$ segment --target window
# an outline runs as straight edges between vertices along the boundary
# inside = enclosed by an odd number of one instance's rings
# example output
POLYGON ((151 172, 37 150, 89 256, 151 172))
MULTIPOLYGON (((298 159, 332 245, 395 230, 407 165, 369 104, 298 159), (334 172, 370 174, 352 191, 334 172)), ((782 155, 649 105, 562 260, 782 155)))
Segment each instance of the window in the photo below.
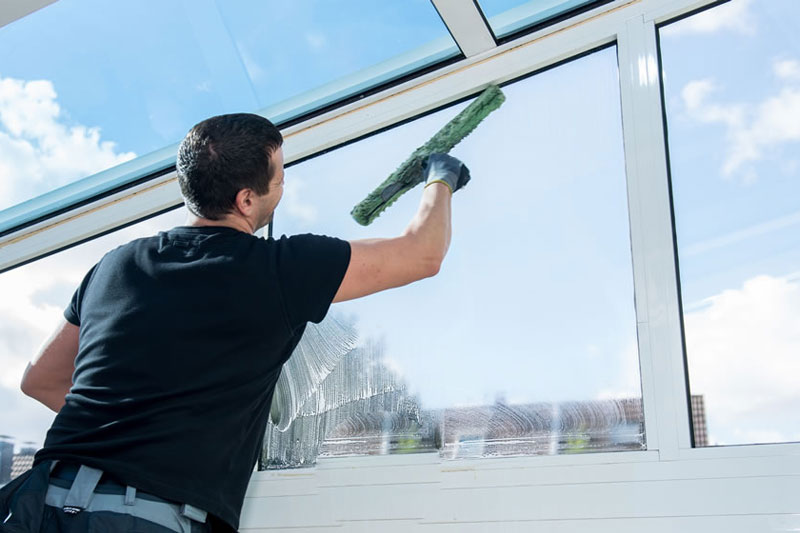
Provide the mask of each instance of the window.
POLYGON ((595 0, 478 0, 478 4, 486 17, 493 32, 497 38, 503 38, 522 30, 550 21, 555 18, 588 6, 597 5, 602 3, 595 0))
POLYGON ((664 90, 686 350, 696 446, 800 441, 800 393, 795 382, 800 370, 800 167, 797 158, 800 136, 800 48, 795 37, 800 5, 790 0, 755 2, 735 0, 664 27, 659 31, 664 79, 664 90))
MULTIPOLYGON (((303 397, 284 401, 293 420, 284 431, 270 424, 261 467, 280 468, 312 464, 318 456, 364 455, 438 450, 444 458, 477 457, 644 449, 644 440, 616 56, 614 48, 609 48, 502 88, 508 100, 452 152, 470 166, 473 180, 453 198, 454 222, 451 249, 439 276, 409 286, 334 306, 319 330, 311 324, 304 342, 324 360, 303 397), (317 347, 335 334, 338 343, 317 347)), ((410 154, 467 104, 463 103, 287 168, 284 198, 275 215, 275 234, 316 232, 350 239, 399 235, 415 211, 421 189, 411 190, 367 228, 356 225, 348 212, 410 154)))
POLYGON ((215 114, 258 110, 277 123, 286 121, 461 54, 433 6, 426 0, 411 0, 389 4, 366 0, 285 2, 273 1, 218 2, 157 2, 123 1, 114 3, 61 0, 0 29, 0 48, 5 50, 0 77, 0 211, 65 186, 46 197, 0 213, 1 231, 174 165, 175 145, 193 124, 215 114))

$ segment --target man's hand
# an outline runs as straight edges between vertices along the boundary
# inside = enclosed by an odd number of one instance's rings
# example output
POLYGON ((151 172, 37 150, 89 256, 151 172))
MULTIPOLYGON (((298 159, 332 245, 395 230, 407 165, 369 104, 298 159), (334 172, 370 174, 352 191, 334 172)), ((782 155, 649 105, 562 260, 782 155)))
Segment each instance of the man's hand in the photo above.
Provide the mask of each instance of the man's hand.
POLYGON ((429 156, 423 164, 423 171, 426 176, 426 187, 433 183, 442 183, 448 186, 451 192, 454 192, 465 186, 470 180, 470 173, 468 168, 458 159, 449 155, 440 153, 436 153, 429 156))

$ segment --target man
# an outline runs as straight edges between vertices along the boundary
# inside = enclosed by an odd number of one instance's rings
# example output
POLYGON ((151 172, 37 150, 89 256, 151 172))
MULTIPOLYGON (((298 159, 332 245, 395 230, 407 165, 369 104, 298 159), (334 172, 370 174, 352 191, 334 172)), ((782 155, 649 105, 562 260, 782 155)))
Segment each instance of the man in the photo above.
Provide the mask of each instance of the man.
POLYGON ((269 121, 257 115, 235 114, 215 117, 195 125, 180 144, 177 165, 179 183, 190 215, 188 224, 149 238, 135 240, 108 253, 85 277, 64 313, 65 319, 26 370, 21 389, 58 413, 30 472, 8 486, 0 497, 0 531, 228 531, 237 529, 246 487, 260 450, 276 380, 309 321, 321 322, 331 303, 353 299, 436 275, 450 243, 450 195, 469 181, 469 171, 456 159, 440 154, 429 157, 425 167, 427 181, 418 210, 405 231, 397 238, 351 241, 309 234, 264 240, 252 234, 270 222, 283 193, 284 174, 281 134, 269 121))

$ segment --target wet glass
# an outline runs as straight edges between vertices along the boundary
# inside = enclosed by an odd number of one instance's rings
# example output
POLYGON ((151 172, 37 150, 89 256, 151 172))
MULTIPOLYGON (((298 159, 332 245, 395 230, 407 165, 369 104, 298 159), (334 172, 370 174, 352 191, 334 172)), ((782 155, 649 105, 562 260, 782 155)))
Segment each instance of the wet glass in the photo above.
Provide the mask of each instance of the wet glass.
POLYGON ((367 0, 306 0, 302 2, 239 0, 231 3, 212 0, 174 2, 138 1, 61 0, 0 29, 0 49, 5 51, 0 60, 0 211, 1 231, 174 164, 175 146, 192 125, 212 115, 235 112, 259 112, 280 123, 461 54, 429 0, 378 3, 367 0))
POLYGON ((791 0, 761 2, 733 1, 665 26, 659 30, 660 39, 683 318, 696 446, 725 445, 800 441, 800 392, 796 384, 800 369, 800 165, 798 158, 800 137, 800 47, 796 38, 800 5, 791 0))
POLYGON ((478 4, 486 17, 495 36, 501 38, 538 24, 546 22, 567 12, 593 4, 598 4, 597 0, 478 0, 478 4))
MULTIPOLYGON (((470 167, 473 180, 453 197, 453 235, 450 251, 438 276, 354 301, 335 304, 321 326, 309 325, 304 343, 309 364, 293 373, 294 391, 279 401, 280 414, 268 427, 261 468, 309 466, 322 457, 438 451, 445 459, 645 449, 635 318, 616 50, 609 48, 502 88, 508 100, 451 152, 470 167)), ((415 213, 422 187, 409 191, 367 228, 352 221, 348 212, 415 150, 466 106, 465 102, 287 168, 284 197, 276 212, 275 235, 311 232, 351 239, 398 236, 415 213)))

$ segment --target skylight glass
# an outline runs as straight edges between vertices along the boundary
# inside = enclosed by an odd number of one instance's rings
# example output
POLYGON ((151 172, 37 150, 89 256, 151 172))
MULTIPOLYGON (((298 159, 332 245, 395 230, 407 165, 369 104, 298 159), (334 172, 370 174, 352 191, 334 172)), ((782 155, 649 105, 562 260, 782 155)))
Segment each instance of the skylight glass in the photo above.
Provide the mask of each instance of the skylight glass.
POLYGON ((258 0, 171 2, 128 0, 114 2, 62 0, 0 29, 0 48, 7 52, 0 59, 0 210, 0 232, 148 174, 173 166, 176 144, 193 124, 214 114, 258 111, 279 124, 413 72, 461 54, 429 0, 377 3, 370 0, 310 0, 287 2, 258 0), (50 195, 25 202, 66 185, 50 195))
POLYGON ((574 9, 584 7, 590 4, 600 3, 596 0, 478 0, 479 5, 487 19, 493 32, 497 38, 501 38, 546 21, 574 9))

